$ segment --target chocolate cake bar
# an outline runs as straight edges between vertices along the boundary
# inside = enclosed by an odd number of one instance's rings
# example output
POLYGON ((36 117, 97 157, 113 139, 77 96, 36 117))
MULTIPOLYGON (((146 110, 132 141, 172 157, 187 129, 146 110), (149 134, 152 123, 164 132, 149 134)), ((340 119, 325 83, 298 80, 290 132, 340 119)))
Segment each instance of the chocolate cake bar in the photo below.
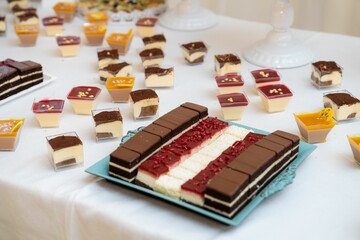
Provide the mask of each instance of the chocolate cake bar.
POLYGON ((174 69, 173 67, 169 68, 151 67, 147 67, 145 70, 145 83, 146 87, 172 87, 174 84, 174 69))
POLYGON ((166 43, 166 39, 164 35, 165 34, 158 34, 148 37, 141 38, 144 44, 144 48, 147 49, 158 48, 164 50, 166 43))
POLYGON ((8 59, 2 62, 3 66, 1 66, 1 72, 3 73, 2 77, 0 74, 0 99, 3 99, 40 83, 43 82, 43 77, 42 66, 36 62, 30 61, 24 61, 20 62, 10 59, 8 59), (14 70, 17 72, 18 77, 16 77, 14 70))
POLYGON ((205 195, 205 207, 220 214, 231 218, 237 212, 250 200, 260 192, 266 184, 272 179, 286 166, 295 159, 298 153, 298 147, 299 141, 298 137, 281 131, 277 131, 266 136, 242 152, 227 166, 212 178, 206 186, 205 195))
POLYGON ((317 61, 319 62, 312 63, 312 72, 311 79, 316 86, 319 87, 330 87, 340 85, 342 80, 342 69, 336 62, 332 61, 317 61))
MULTIPOLYGON (((168 122, 169 116, 168 114, 167 117, 163 118, 163 121, 157 124, 155 122, 149 125, 129 140, 123 144, 110 154, 109 173, 111 175, 128 181, 132 181, 135 179, 140 163, 144 162, 152 153, 162 145, 164 145, 170 139, 177 135, 178 131, 173 130, 184 129, 179 122, 168 122), (168 126, 172 125, 173 129, 168 126)), ((180 110, 173 110, 178 117, 183 119, 187 117, 187 120, 182 121, 186 126, 190 123, 194 123, 194 121, 202 119, 207 115, 207 109, 199 105, 190 103, 185 103, 190 107, 198 109, 196 110, 192 110, 181 106, 176 109, 180 110)), ((163 153, 160 150, 154 158, 165 158, 167 163, 176 161, 177 157, 172 153, 163 153)))
POLYGON ((206 46, 203 42, 199 41, 200 42, 191 42, 186 44, 182 44, 181 46, 183 55, 188 64, 195 64, 202 63, 204 60, 204 58, 208 51, 206 46))
POLYGON ((98 63, 99 69, 101 69, 111 64, 114 64, 119 63, 119 54, 117 50, 115 49, 98 49, 97 52, 98 59, 98 63))
POLYGON ((334 117, 336 121, 341 121, 343 120, 359 118, 360 116, 360 100, 347 91, 338 91, 340 92, 336 92, 326 93, 323 97, 324 107, 328 107, 333 109, 334 113, 334 117))
POLYGON ((126 62, 123 62, 119 63, 113 63, 106 66, 100 69, 99 70, 100 79, 102 82, 106 82, 107 79, 111 77, 119 77, 128 76, 131 74, 132 70, 132 65, 126 62))

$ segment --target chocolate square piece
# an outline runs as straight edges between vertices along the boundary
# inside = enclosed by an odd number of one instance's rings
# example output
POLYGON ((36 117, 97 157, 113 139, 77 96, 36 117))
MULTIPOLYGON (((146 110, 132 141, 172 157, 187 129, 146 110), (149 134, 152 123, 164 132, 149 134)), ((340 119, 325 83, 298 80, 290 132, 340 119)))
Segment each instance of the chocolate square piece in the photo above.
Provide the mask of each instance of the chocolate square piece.
POLYGON ((114 151, 110 154, 110 162, 124 167, 130 169, 140 162, 140 154, 136 152, 126 148, 122 146, 120 146, 114 151))
POLYGON ((158 148, 161 142, 161 138, 160 137, 150 133, 144 131, 140 131, 122 145, 124 147, 138 153, 143 157, 143 156, 147 156, 151 153, 158 148))
POLYGON ((153 123, 143 129, 143 131, 148 132, 150 133, 158 136, 162 138, 161 139, 162 143, 164 143, 170 139, 173 135, 172 133, 171 135, 171 130, 165 127, 160 126, 153 123))
POLYGON ((208 108, 200 105, 189 102, 187 102, 183 104, 182 103, 181 107, 187 108, 198 112, 200 117, 200 118, 204 118, 204 117, 208 116, 208 108))

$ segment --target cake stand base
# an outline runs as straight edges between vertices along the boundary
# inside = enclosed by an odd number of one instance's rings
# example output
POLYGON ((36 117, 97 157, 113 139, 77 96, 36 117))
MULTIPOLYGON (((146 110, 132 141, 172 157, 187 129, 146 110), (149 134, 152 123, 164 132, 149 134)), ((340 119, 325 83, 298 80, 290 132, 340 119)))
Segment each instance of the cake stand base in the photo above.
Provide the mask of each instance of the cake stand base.
POLYGON ((185 12, 179 11, 179 9, 168 10, 167 12, 160 17, 159 22, 161 25, 170 29, 184 31, 194 31, 201 30, 213 27, 217 22, 217 18, 215 14, 208 10, 201 7, 198 11, 185 12))
POLYGON ((246 50, 244 53, 244 57, 247 61, 251 63, 262 67, 279 68, 292 68, 301 66, 305 65, 309 63, 313 60, 313 56, 311 52, 307 48, 293 40, 291 35, 288 33, 278 33, 273 31, 270 32, 265 40, 261 41, 251 48, 246 50))

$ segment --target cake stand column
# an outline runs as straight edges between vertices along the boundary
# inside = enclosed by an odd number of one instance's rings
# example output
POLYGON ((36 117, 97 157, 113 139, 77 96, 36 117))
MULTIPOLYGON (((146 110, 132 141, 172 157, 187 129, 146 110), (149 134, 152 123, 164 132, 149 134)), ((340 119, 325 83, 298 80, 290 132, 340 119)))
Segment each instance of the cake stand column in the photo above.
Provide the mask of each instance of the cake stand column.
POLYGON ((199 0, 183 0, 173 9, 168 10, 159 18, 159 23, 165 27, 176 30, 187 31, 193 31, 205 29, 212 27, 217 23, 217 16, 213 13, 205 8, 201 7, 199 0))
POLYGON ((291 68, 305 65, 311 62, 313 58, 313 56, 309 49, 306 48, 302 45, 294 40, 293 36, 290 30, 290 26, 292 25, 294 18, 294 11, 290 3, 290 0, 277 0, 272 13, 271 24, 274 28, 267 35, 265 39, 259 42, 244 52, 244 58, 251 63, 264 67, 281 68, 291 68))

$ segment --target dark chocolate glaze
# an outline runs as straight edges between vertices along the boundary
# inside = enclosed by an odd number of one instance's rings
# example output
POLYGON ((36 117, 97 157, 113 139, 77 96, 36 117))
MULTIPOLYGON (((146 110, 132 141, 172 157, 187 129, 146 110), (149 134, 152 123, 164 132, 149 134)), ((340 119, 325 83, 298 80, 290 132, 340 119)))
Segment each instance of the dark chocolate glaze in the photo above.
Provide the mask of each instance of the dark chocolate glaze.
POLYGON ((59 136, 51 139, 49 140, 48 141, 53 150, 55 151, 66 148, 78 145, 82 145, 82 141, 76 136, 68 136, 62 135, 64 136, 59 136))
POLYGON ((94 119, 96 126, 102 124, 117 121, 121 121, 122 123, 122 117, 120 113, 120 111, 104 111, 99 113, 94 116, 94 119))

